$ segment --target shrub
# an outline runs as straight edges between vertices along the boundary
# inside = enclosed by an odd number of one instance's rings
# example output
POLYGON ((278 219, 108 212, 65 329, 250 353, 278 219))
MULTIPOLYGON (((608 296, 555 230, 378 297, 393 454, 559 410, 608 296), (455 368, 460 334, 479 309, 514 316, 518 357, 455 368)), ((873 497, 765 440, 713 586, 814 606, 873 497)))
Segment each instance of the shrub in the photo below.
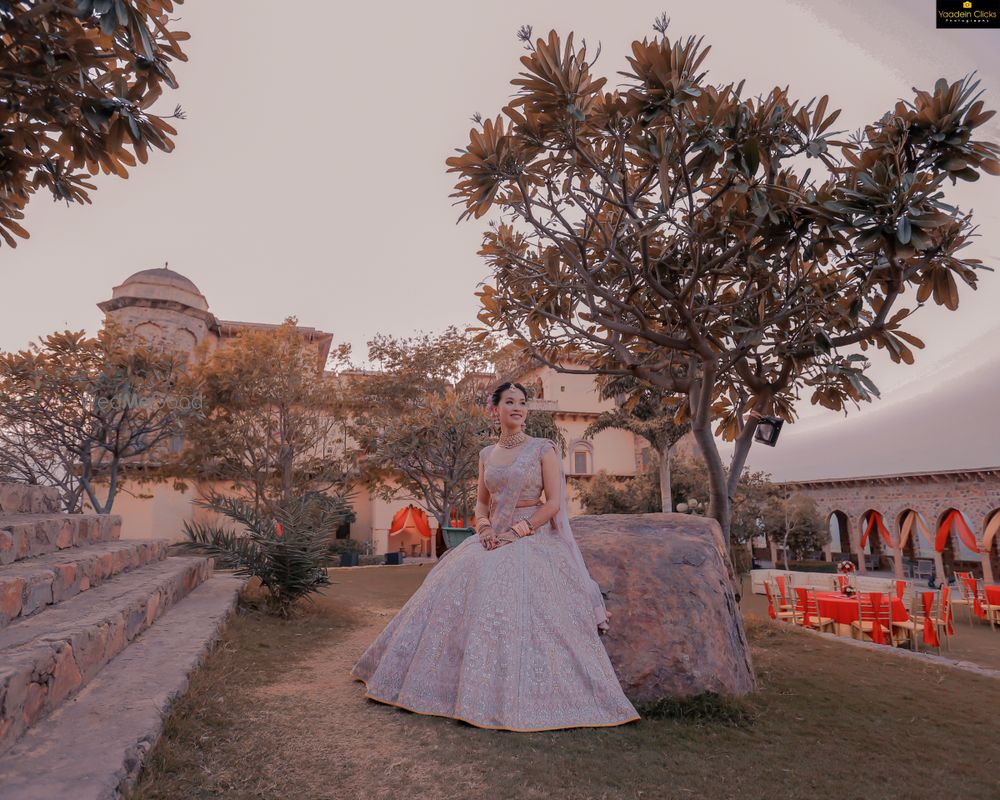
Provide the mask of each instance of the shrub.
POLYGON ((312 600, 311 595, 330 583, 325 564, 328 555, 330 534, 343 522, 343 511, 332 511, 329 505, 318 501, 315 495, 309 494, 273 505, 272 510, 258 509, 245 500, 214 494, 204 501, 195 501, 197 505, 221 514, 239 525, 243 530, 235 531, 218 525, 184 522, 186 540, 178 544, 185 549, 214 556, 221 568, 235 568, 235 574, 257 577, 268 593, 271 611, 287 617, 298 599, 312 600))

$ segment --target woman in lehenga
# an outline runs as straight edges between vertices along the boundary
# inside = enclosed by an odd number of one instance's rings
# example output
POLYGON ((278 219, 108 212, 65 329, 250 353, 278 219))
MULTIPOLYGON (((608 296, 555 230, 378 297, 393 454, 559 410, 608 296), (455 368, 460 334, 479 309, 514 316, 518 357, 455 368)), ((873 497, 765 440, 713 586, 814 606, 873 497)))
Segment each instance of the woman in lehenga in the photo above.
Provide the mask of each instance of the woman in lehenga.
POLYGON ((519 383, 504 383, 494 391, 490 403, 502 429, 498 442, 480 451, 476 535, 444 554, 412 596, 367 649, 349 673, 366 684, 365 697, 422 714, 451 717, 482 728, 528 731, 621 725, 641 718, 622 690, 600 636, 609 626, 609 616, 598 584, 590 577, 570 528, 566 508, 566 480, 554 441, 524 434, 527 392, 519 383))

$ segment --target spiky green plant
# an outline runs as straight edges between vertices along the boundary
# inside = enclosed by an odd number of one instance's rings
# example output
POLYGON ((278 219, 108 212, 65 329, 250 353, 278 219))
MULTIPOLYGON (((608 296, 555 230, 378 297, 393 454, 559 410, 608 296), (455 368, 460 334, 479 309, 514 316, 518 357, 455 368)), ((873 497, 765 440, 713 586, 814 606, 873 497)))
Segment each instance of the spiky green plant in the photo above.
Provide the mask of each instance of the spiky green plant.
POLYGON ((240 527, 236 530, 221 525, 184 521, 185 539, 179 545, 195 552, 214 556, 220 568, 234 568, 237 575, 257 577, 268 592, 271 611, 288 618, 297 600, 304 598, 312 602, 310 595, 331 584, 325 567, 331 535, 341 523, 355 515, 346 502, 331 502, 316 493, 308 493, 274 505, 269 509, 255 509, 253 504, 241 498, 227 497, 214 493, 206 499, 194 501, 198 506, 219 513, 240 527))

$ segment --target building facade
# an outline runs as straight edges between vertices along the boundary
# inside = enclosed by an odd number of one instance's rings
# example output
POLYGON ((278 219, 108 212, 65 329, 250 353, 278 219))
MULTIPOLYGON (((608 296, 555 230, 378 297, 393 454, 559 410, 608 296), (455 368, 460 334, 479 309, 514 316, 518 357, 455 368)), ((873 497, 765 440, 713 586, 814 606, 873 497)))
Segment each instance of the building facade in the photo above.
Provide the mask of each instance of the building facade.
MULTIPOLYGON (((191 279, 164 267, 136 272, 113 289, 111 298, 98 304, 106 318, 151 343, 189 354, 201 344, 211 350, 223 346, 242 330, 277 328, 270 324, 220 320, 211 311, 207 300, 191 279)), ((531 389, 531 407, 551 412, 568 445, 563 467, 567 475, 585 479, 601 470, 618 477, 633 476, 642 460, 643 441, 625 431, 606 430, 589 440, 582 432, 601 412, 614 409, 614 400, 601 400, 591 375, 562 374, 544 367, 527 372, 519 381, 531 389)), ((176 488, 173 481, 126 482, 115 502, 114 512, 120 514, 130 538, 163 538, 173 541, 183 540, 183 521, 204 521, 211 515, 192 504, 210 489, 225 491, 225 486, 191 480, 185 489, 176 488)), ((420 525, 407 523, 392 534, 393 522, 408 505, 421 506, 417 499, 401 494, 390 504, 359 485, 351 491, 356 520, 337 534, 368 543, 373 554, 402 550, 408 555, 428 555, 431 546, 420 525)), ((300 334, 316 346, 324 364, 332 343, 332 334, 299 325, 300 334)), ((568 492, 571 515, 581 511, 571 485, 568 492)), ((484 375, 477 377, 489 386, 493 376, 484 375)))
POLYGON ((784 484, 789 493, 801 492, 812 498, 829 525, 831 536, 824 550, 827 558, 836 559, 856 555, 860 567, 864 570, 866 559, 903 577, 905 560, 932 559, 938 577, 966 569, 991 584, 1000 578, 1000 467, 913 473, 793 482, 784 484))

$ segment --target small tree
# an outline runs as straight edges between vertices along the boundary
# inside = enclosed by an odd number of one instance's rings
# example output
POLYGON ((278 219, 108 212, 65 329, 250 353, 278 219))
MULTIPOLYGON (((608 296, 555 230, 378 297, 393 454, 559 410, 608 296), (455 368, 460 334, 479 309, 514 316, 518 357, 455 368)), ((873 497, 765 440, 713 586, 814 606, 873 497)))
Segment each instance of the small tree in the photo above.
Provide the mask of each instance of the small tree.
MULTIPOLYGON (((478 451, 491 440, 491 424, 485 410, 487 396, 495 383, 519 379, 527 369, 525 358, 486 339, 477 340, 451 325, 441 333, 398 339, 382 334, 369 342, 369 360, 382 368, 376 373, 357 373, 351 382, 351 435, 364 452, 363 462, 373 492, 390 502, 403 492, 420 500, 441 526, 449 526, 452 509, 460 509, 463 518, 468 519, 474 506, 478 472, 478 451)), ((551 438, 563 447, 565 441, 550 412, 532 410, 525 421, 525 430, 529 435, 551 438)))
POLYGON ((798 560, 822 548, 829 537, 829 530, 813 499, 801 492, 782 499, 775 505, 767 520, 769 535, 772 540, 782 545, 785 569, 788 570, 788 553, 791 552, 794 559, 798 560))
POLYGON ((486 439, 489 421, 481 406, 459 396, 450 388, 441 395, 433 393, 424 396, 418 405, 403 416, 379 419, 376 423, 355 426, 356 436, 365 453, 362 464, 372 479, 371 485, 376 494, 390 502, 401 493, 419 499, 442 527, 449 527, 452 510, 461 508, 464 517, 468 514, 470 487, 478 477, 478 454, 486 439))
POLYGON ((659 471, 645 471, 633 477, 617 480, 608 475, 606 471, 600 469, 588 482, 577 478, 570 478, 578 498, 587 514, 629 514, 656 513, 661 511, 661 502, 659 471))
MULTIPOLYGON (((192 368, 193 381, 202 399, 202 413, 186 420, 184 452, 175 469, 179 480, 187 478, 228 482, 258 509, 312 491, 330 491, 342 497, 359 475, 355 455, 348 449, 346 402, 335 383, 323 374, 324 363, 315 345, 304 337, 292 317, 274 330, 242 330, 234 340, 212 351, 199 350, 192 368)), ((350 348, 343 346, 333 353, 333 363, 346 363, 350 348)))
POLYGON ((481 291, 480 336, 502 330, 533 358, 560 372, 632 377, 685 400, 681 421, 688 420, 708 466, 710 512, 730 536, 733 499, 758 425, 752 411, 793 421, 799 390, 811 390, 811 401, 837 411, 870 399, 878 390, 865 374, 868 361, 853 348, 884 347, 895 362, 913 363, 912 348, 924 345, 901 326, 928 299, 953 310, 958 306, 958 279, 975 289, 981 262, 961 255, 974 231, 970 216, 945 203, 944 182, 1000 173, 997 145, 972 136, 990 117, 971 78, 939 81, 846 140, 831 129, 840 112, 828 110, 828 97, 801 103, 780 86, 757 98, 744 97, 744 83, 711 84, 701 66, 709 52, 696 37, 671 42, 663 18, 656 25, 660 36, 633 42, 625 89, 605 92, 606 78, 594 76, 588 50, 555 34, 531 44, 531 28, 522 29, 524 71, 512 81, 518 93, 497 117, 483 120, 471 131, 469 144, 446 163, 459 176, 454 193, 466 219, 497 211, 501 218, 485 232, 481 252, 494 274, 481 291), (736 443, 726 470, 713 433, 736 443), (907 292, 916 292, 916 307, 900 307, 907 292))
POLYGON ((182 384, 184 364, 175 354, 141 344, 110 323, 95 337, 87 337, 83 331, 53 333, 23 351, 0 355, 0 446, 6 453, 7 470, 22 480, 60 487, 64 509, 69 512, 80 511, 84 497, 97 513, 109 513, 126 475, 141 477, 146 466, 159 466, 171 457, 166 448, 167 442, 179 434, 181 421, 191 413, 196 403, 182 384))
POLYGON ((179 44, 190 36, 171 27, 175 0, 80 0, 73 2, 39 2, 35 0, 6 0, 0 6, 0 165, 0 238, 13 248, 17 237, 28 238, 28 233, 18 222, 31 195, 40 188, 48 189, 56 200, 90 203, 88 192, 96 187, 85 179, 100 172, 128 177, 128 168, 147 161, 149 148, 171 152, 175 130, 166 120, 181 117, 179 106, 167 117, 150 112, 165 85, 177 88, 170 62, 187 59, 179 44))
POLYGON ((618 408, 610 412, 604 412, 585 429, 584 437, 592 437, 603 430, 612 429, 626 430, 648 442, 659 457, 657 469, 661 502, 659 510, 665 512, 673 512, 671 481, 671 459, 672 449, 690 430, 690 424, 677 422, 676 417, 681 405, 679 400, 665 396, 662 392, 632 377, 617 377, 600 381, 600 395, 603 400, 627 394, 627 400, 618 408))
POLYGON ((282 498, 271 503, 268 508, 257 507, 242 498, 229 498, 213 493, 205 500, 195 501, 197 505, 221 515, 237 525, 236 529, 218 525, 184 521, 185 540, 178 544, 187 550, 214 556, 218 567, 235 568, 235 574, 258 578, 268 594, 270 608, 282 616, 290 616, 296 602, 303 598, 312 601, 312 595, 331 583, 326 568, 330 536, 341 523, 352 516, 350 509, 313 491, 301 496, 282 498))

